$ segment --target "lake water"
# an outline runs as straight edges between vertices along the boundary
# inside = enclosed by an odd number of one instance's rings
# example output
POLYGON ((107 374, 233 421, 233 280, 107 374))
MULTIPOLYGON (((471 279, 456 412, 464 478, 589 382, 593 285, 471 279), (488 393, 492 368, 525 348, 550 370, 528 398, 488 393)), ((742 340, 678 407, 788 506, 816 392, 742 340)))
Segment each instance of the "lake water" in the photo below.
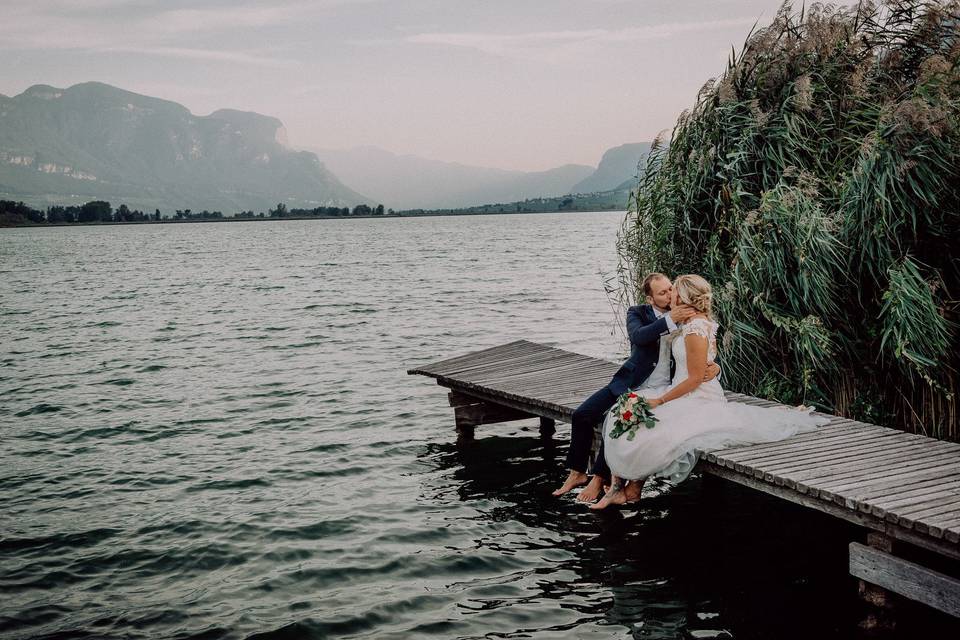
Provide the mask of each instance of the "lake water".
POLYGON ((521 338, 613 359, 624 349, 600 274, 615 267, 613 244, 622 213, 562 214, 16 229, 0 231, 0 311, 3 334, 0 374, 0 636, 14 638, 849 638, 859 618, 855 583, 846 573, 846 543, 859 534, 851 527, 749 491, 694 477, 670 492, 654 486, 639 509, 599 514, 548 493, 561 481, 568 428, 561 424, 554 442, 541 442, 533 420, 479 427, 476 442, 458 449, 444 388, 404 371, 427 362, 521 338))

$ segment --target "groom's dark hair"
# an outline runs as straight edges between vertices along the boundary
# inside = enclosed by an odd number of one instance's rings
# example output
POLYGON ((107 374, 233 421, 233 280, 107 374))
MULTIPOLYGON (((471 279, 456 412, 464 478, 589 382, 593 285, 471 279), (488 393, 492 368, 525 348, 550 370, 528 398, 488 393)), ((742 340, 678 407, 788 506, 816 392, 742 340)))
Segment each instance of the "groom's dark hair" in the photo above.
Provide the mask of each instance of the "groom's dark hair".
POLYGON ((653 281, 659 278, 668 278, 664 273, 654 272, 647 275, 643 281, 642 286, 643 291, 646 296, 652 296, 652 287, 651 285, 653 281))

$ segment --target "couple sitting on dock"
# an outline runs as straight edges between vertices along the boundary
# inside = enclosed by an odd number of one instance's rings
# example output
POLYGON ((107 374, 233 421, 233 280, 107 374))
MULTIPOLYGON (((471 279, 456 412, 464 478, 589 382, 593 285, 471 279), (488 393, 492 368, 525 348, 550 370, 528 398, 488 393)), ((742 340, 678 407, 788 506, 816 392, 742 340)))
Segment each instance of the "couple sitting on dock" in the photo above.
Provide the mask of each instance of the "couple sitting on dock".
POLYGON ((653 273, 644 278, 643 289, 647 304, 629 307, 626 322, 632 355, 615 374, 609 384, 586 399, 573 414, 571 442, 566 462, 570 472, 564 484, 552 494, 559 496, 586 484, 576 499, 596 509, 639 501, 644 481, 654 475, 678 484, 688 476, 697 459, 696 450, 713 450, 729 446, 777 441, 826 423, 827 419, 802 411, 728 403, 719 382, 720 368, 715 362, 717 327, 711 312, 712 287, 704 278, 691 274, 678 276, 673 284, 665 274, 653 273), (616 437, 617 405, 622 394, 634 392, 645 399, 656 421, 653 428, 640 429, 628 437, 616 437), (602 441, 588 473, 593 442, 598 428, 602 431, 602 441), (609 487, 601 499, 604 486, 609 487))

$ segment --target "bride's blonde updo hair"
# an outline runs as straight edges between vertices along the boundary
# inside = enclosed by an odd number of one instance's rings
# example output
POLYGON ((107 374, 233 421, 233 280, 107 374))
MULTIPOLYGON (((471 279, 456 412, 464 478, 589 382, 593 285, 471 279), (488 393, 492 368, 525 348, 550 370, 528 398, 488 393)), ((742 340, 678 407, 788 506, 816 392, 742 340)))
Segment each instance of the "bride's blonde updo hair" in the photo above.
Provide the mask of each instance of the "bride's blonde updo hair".
POLYGON ((673 285, 678 295, 678 299, 682 302, 689 305, 712 320, 712 286, 702 277, 695 274, 685 274, 677 277, 674 281, 673 285))

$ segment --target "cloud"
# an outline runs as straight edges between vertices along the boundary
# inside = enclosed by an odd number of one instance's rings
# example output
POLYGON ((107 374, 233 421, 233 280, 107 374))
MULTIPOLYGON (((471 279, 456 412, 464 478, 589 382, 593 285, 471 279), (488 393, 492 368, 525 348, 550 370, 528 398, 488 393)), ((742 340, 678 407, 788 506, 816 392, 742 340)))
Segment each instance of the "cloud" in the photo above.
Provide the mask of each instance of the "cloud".
POLYGON ((296 60, 271 57, 261 55, 253 51, 242 51, 205 49, 182 47, 106 46, 89 49, 96 52, 111 53, 117 52, 141 55, 236 63, 267 67, 290 67, 297 66, 301 63, 296 60))
POLYGON ((719 30, 753 25, 758 20, 754 17, 739 17, 711 21, 671 23, 615 29, 595 29, 548 31, 538 31, 510 34, 483 32, 446 32, 420 33, 403 38, 403 42, 424 45, 437 45, 471 49, 495 56, 555 62, 585 53, 599 45, 622 43, 631 43, 669 38, 679 34, 719 30))
POLYGON ((145 0, 35 0, 18 4, 5 11, 4 19, 0 24, 0 49, 25 51, 72 50, 96 52, 122 52, 163 57, 186 58, 218 62, 234 62, 271 67, 295 65, 296 61, 275 57, 266 49, 218 47, 215 41, 208 47, 196 47, 198 35, 233 35, 244 39, 246 33, 273 26, 297 26, 317 19, 327 10, 338 5, 367 3, 379 0, 322 0, 251 4, 235 6, 180 9, 166 9, 164 4, 145 0))

